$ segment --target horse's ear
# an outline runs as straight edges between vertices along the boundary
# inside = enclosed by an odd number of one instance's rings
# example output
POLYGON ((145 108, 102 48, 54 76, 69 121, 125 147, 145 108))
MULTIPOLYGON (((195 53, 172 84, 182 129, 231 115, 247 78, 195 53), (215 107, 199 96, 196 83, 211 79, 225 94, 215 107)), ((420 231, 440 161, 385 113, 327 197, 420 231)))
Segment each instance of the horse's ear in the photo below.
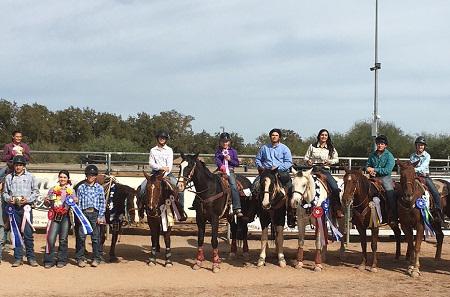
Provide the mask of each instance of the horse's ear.
POLYGON ((350 169, 349 169, 345 167, 344 170, 346 174, 350 173, 350 169))
POLYGON ((185 160, 185 154, 182 152, 181 151, 180 155, 183 160, 185 160))
POLYGON ((292 167, 291 170, 294 175, 297 175, 298 171, 296 170, 294 170, 296 169, 292 167))
POLYGON ((143 173, 145 177, 147 180, 148 181, 150 181, 151 177, 147 172, 143 170, 143 173))
POLYGON ((412 163, 410 164, 414 167, 415 167, 419 164, 420 160, 415 161, 417 162, 412 163))
POLYGON ((308 170, 303 173, 303 175, 311 175, 313 170, 313 168, 312 168, 308 170))
POLYGON ((198 152, 194 155, 194 159, 197 160, 198 159, 199 153, 198 152))

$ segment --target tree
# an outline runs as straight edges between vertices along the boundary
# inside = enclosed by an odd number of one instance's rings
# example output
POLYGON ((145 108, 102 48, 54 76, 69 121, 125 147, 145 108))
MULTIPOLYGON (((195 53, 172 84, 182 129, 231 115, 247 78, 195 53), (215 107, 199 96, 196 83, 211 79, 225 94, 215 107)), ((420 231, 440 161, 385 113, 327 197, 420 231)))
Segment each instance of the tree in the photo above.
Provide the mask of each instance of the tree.
POLYGON ((1 143, 5 143, 10 142, 12 133, 17 127, 17 121, 16 116, 18 109, 17 102, 10 102, 4 99, 0 99, 0 139, 1 143))
POLYGON ((54 130, 55 124, 54 112, 49 111, 47 107, 36 103, 31 105, 25 104, 20 107, 17 113, 17 117, 18 127, 22 132, 24 137, 24 141, 32 144, 35 142, 51 142, 52 134, 54 130))

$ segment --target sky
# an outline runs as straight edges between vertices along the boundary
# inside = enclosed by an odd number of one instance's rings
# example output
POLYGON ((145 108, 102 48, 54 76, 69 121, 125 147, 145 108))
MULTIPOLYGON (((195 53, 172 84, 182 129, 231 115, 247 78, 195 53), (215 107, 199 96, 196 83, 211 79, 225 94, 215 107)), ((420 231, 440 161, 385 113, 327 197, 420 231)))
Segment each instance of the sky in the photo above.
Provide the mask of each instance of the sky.
MULTIPOLYGON (((174 109, 183 114, 194 116, 193 131, 214 133, 222 129, 239 133, 248 142, 254 142, 256 137, 275 127, 294 130, 304 138, 314 135, 323 127, 333 132, 347 132, 357 120, 372 120, 374 99, 374 73, 369 70, 374 63, 375 0, 305 1, 226 0, 222 1, 170 0, 65 1, 33 0, 23 1, 1 0, 0 8, 0 97, 22 105, 36 102, 56 111, 71 106, 92 108, 97 111, 119 114, 126 118, 141 112, 153 114, 174 109)), ((409 134, 432 133, 448 133, 450 128, 450 1, 446 0, 379 0, 379 95, 378 103, 381 120, 392 122, 409 134)))

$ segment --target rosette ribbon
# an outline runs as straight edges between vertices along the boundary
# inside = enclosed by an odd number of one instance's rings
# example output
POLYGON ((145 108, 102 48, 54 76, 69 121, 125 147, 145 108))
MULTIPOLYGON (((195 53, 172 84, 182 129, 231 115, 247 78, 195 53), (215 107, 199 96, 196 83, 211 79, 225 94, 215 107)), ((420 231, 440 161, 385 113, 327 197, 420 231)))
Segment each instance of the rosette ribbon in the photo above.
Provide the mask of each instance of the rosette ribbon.
POLYGON ((77 205, 72 197, 66 199, 66 203, 71 207, 74 213, 77 217, 81 223, 81 225, 83 229, 84 234, 92 234, 93 230, 93 229, 89 221, 83 213, 79 206, 77 205))
POLYGON ((374 204, 378 218, 379 222, 382 223, 382 218, 381 205, 380 203, 381 201, 379 197, 373 197, 372 202, 373 200, 374 204))
POLYGON ((27 223, 29 223, 34 232, 35 231, 36 231, 34 227, 31 222, 31 206, 27 204, 23 208, 24 212, 22 221, 21 228, 22 234, 24 231, 27 223))
POLYGON ((312 211, 312 215, 316 220, 316 225, 315 227, 316 237, 319 236, 320 238, 321 248, 326 245, 327 245, 327 234, 325 231, 324 224, 324 220, 323 222, 322 218, 324 215, 324 211, 322 207, 318 206, 315 206, 312 211))
POLYGON ((332 234, 336 241, 341 241, 341 240, 343 236, 342 234, 334 224, 330 218, 329 211, 329 200, 328 198, 322 203, 322 207, 329 226, 332 234))
POLYGON ((20 248, 24 246, 23 238, 22 237, 15 217, 16 211, 14 207, 10 205, 9 204, 6 208, 6 213, 8 214, 10 223, 11 233, 11 240, 14 247, 15 249, 16 247, 20 248))
POLYGON ((161 205, 160 207, 161 213, 161 217, 162 229, 165 233, 167 231, 169 226, 173 226, 174 224, 173 216, 175 215, 175 219, 179 221, 180 217, 181 217, 178 209, 175 202, 175 197, 171 194, 170 199, 166 199, 165 204, 161 205), (173 213, 172 215, 172 211, 173 209, 173 213))
POLYGON ((225 169, 227 176, 230 176, 230 172, 229 168, 228 161, 225 157, 229 155, 228 149, 225 149, 222 152, 223 157, 224 155, 224 163, 225 169))
POLYGON ((431 214, 429 211, 428 207, 427 207, 425 199, 419 197, 416 201, 416 207, 420 210, 425 229, 425 236, 434 236, 435 234, 430 222, 431 214))

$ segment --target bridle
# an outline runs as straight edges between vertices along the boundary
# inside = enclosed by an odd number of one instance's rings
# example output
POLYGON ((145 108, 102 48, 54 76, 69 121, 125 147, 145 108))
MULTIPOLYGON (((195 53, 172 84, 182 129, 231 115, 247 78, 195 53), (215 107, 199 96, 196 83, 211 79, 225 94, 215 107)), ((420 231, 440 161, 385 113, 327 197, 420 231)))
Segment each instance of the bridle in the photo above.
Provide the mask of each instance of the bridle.
POLYGON ((186 185, 190 183, 192 181, 195 169, 196 169, 197 163, 198 162, 194 161, 194 164, 187 177, 185 178, 182 174, 181 169, 180 171, 178 179, 177 184, 180 182, 183 183, 183 184, 186 189, 186 185))

